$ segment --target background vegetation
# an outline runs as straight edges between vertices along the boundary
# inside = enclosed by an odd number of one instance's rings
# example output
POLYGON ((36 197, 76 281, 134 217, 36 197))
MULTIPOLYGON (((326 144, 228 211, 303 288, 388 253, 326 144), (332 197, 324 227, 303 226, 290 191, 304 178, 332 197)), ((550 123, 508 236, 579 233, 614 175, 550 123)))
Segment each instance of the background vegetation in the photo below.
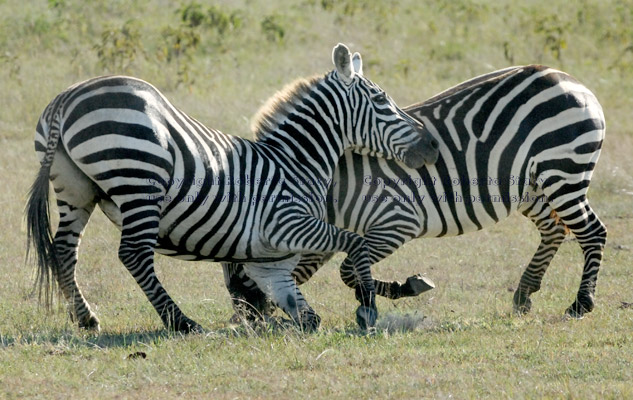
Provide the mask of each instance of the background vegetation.
POLYGON ((467 398, 633 398, 632 283, 633 130, 630 121, 633 104, 633 2, 629 0, 535 0, 530 2, 446 0, 370 1, 342 0, 175 2, 163 0, 64 0, 32 1, 0 0, 0 208, 0 388, 0 398, 85 398, 268 398, 272 397, 467 398), (365 74, 380 84, 403 106, 422 100, 470 77, 514 64, 542 63, 567 71, 593 90, 603 104, 608 126, 604 151, 594 177, 589 199, 609 228, 609 240, 597 291, 597 309, 581 321, 564 321, 561 313, 573 301, 582 269, 582 255, 575 242, 565 243, 554 260, 529 316, 520 318, 510 314, 512 292, 539 239, 530 222, 515 216, 489 230, 457 238, 414 241, 374 268, 375 276, 400 279, 421 271, 434 280, 438 288, 419 298, 380 303, 382 332, 374 338, 358 336, 353 322, 354 296, 339 280, 337 271, 340 255, 303 289, 323 319, 323 329, 309 336, 282 329, 250 330, 227 322, 232 313, 219 266, 206 263, 187 263, 158 257, 158 271, 169 291, 187 313, 209 329, 210 334, 187 337, 166 334, 152 308, 116 256, 118 231, 96 212, 83 241, 77 279, 103 324, 100 335, 75 329, 62 308, 49 315, 39 308, 32 292, 33 268, 24 265, 25 231, 22 216, 25 195, 38 167, 31 142, 38 116, 48 102, 65 87, 92 76, 109 73, 127 73, 151 81, 181 108, 210 126, 248 138, 249 119, 268 96, 294 78, 330 70, 332 47, 339 41, 364 54, 365 74))

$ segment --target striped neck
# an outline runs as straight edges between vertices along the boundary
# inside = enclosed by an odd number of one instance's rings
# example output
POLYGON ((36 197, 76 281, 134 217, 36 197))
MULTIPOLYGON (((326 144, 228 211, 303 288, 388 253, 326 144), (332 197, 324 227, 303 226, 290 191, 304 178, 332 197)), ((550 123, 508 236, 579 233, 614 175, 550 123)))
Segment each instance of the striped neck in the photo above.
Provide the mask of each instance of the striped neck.
POLYGON ((346 112, 341 111, 340 97, 335 95, 341 90, 328 74, 324 77, 316 77, 298 80, 287 86, 270 99, 257 114, 252 127, 257 143, 281 150, 280 154, 286 158, 285 165, 289 166, 297 176, 306 179, 325 181, 331 179, 339 159, 346 149, 348 140, 344 136, 340 122, 346 112))

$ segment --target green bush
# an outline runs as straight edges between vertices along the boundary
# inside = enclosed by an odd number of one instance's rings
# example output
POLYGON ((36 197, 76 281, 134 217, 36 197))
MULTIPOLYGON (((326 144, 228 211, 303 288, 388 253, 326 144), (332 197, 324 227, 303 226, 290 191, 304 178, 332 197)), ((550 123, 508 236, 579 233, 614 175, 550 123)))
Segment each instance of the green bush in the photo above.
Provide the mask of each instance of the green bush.
POLYGON ((127 72, 139 55, 143 55, 143 50, 139 28, 139 22, 133 19, 127 21, 119 28, 110 26, 105 28, 101 34, 101 41, 93 47, 96 49, 100 67, 107 71, 114 73, 127 72))

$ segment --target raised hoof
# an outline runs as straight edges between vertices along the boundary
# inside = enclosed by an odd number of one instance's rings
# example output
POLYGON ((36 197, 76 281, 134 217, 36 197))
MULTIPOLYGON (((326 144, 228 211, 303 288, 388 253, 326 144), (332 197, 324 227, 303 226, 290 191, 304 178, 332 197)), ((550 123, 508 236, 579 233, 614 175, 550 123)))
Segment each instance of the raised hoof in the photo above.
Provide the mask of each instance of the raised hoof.
POLYGON ((84 329, 92 331, 99 332, 100 330, 100 323, 97 317, 93 314, 91 314, 88 318, 82 321, 79 321, 78 325, 80 329, 84 329))
POLYGON ((530 298, 521 291, 517 290, 514 294, 513 305, 513 309, 516 314, 520 315, 524 315, 530 312, 532 306, 532 302, 530 298))
POLYGON ((371 329, 375 329, 376 322, 378 314, 377 309, 361 305, 357 308, 356 313, 356 320, 361 330, 366 331, 370 331, 371 329))
POLYGON ((436 287, 433 281, 419 274, 408 278, 402 287, 402 292, 403 296, 408 297, 412 297, 417 296, 436 287))

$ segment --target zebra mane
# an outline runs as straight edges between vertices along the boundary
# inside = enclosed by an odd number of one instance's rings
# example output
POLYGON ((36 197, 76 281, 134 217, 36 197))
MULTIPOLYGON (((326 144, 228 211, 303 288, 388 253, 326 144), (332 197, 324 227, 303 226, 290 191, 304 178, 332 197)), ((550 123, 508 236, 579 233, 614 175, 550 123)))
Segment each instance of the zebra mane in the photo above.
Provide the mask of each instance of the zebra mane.
POLYGON ((284 87, 267 100, 254 116, 251 123, 251 130, 256 140, 262 139, 276 130, 280 122, 285 119, 293 108, 297 101, 305 97, 313 88, 317 83, 323 79, 323 75, 316 75, 311 77, 297 79, 284 87))

